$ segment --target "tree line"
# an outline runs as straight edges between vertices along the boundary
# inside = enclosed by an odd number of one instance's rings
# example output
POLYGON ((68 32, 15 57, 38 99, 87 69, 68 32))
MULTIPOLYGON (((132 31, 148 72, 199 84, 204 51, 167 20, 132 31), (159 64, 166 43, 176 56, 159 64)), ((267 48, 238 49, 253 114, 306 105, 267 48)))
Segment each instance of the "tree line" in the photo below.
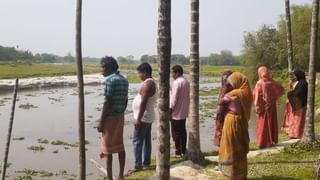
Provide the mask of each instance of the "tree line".
MULTIPOLYGON (((243 65, 247 65, 252 67, 256 69, 258 66, 265 65, 274 69, 284 69, 288 68, 288 64, 287 59, 288 59, 287 46, 287 29, 285 16, 283 14, 278 22, 277 27, 270 25, 263 25, 258 31, 254 32, 246 32, 244 36, 244 43, 243 50, 241 56, 241 61, 243 65)), ((291 20, 293 54, 293 67, 296 69, 301 69, 307 72, 309 65, 310 39, 311 20, 312 14, 312 9, 311 5, 292 5, 291 8, 291 20)), ((316 68, 319 72, 320 69, 319 62, 316 68)), ((319 32, 318 34, 318 40, 320 37, 319 32)), ((318 53, 320 52, 318 46, 318 53)))
MULTIPOLYGON (((61 56, 49 53, 38 53, 34 54, 30 51, 19 50, 14 47, 8 47, 0 46, 0 62, 39 62, 50 63, 71 62, 75 62, 75 58, 70 52, 65 56, 61 56)), ((201 65, 240 65, 240 56, 234 56, 230 50, 223 50, 219 53, 213 53, 206 56, 200 57, 200 61, 201 65)), ((157 64, 157 55, 151 55, 145 54, 140 57, 140 59, 135 59, 135 57, 131 55, 127 56, 120 56, 115 59, 121 64, 136 64, 140 63, 147 62, 151 64, 157 64)), ((177 64, 184 65, 189 64, 189 57, 182 54, 171 54, 171 64, 177 64)), ((83 62, 94 62, 98 63, 100 60, 100 58, 90 57, 83 57, 83 62)))

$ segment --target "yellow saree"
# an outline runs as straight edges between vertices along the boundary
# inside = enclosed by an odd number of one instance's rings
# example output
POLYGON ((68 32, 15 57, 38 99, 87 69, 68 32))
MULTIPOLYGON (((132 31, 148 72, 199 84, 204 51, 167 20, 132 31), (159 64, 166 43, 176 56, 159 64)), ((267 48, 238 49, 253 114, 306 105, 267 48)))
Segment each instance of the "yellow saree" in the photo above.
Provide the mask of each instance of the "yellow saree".
POLYGON ((248 80, 244 75, 238 72, 235 72, 229 76, 228 81, 234 89, 227 94, 236 104, 237 112, 235 113, 228 113, 225 118, 223 127, 222 134, 221 142, 219 150, 219 167, 222 173, 230 179, 246 179, 247 175, 248 166, 247 161, 247 155, 249 148, 249 142, 248 123, 250 116, 252 100, 252 94, 248 80))

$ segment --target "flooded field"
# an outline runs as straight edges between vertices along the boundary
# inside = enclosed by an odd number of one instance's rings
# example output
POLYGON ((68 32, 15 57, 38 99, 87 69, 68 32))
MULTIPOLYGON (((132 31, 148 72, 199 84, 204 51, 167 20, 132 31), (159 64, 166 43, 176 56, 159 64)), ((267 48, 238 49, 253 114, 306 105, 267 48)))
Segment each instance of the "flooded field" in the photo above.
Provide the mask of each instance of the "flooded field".
MULTIPOLYGON (((23 176, 33 170, 38 173, 38 177, 43 176, 39 179, 75 179, 78 172, 78 152, 77 143, 78 139, 77 108, 77 90, 74 86, 69 88, 47 89, 43 89, 28 91, 20 91, 18 94, 18 100, 16 106, 16 111, 9 157, 10 166, 7 170, 7 175, 12 179, 19 176, 23 176)), ((216 97, 219 90, 219 79, 211 78, 201 79, 200 94, 200 122, 201 146, 202 150, 206 152, 215 149, 212 143, 216 101, 216 97)), ((86 149, 87 160, 91 158, 97 160, 100 164, 105 166, 105 161, 99 159, 99 134, 94 127, 100 115, 103 101, 103 85, 85 86, 86 124, 86 138, 87 142, 86 149)), ((126 112, 126 118, 124 140, 127 154, 126 163, 126 170, 133 168, 133 148, 132 143, 133 127, 131 104, 134 97, 138 92, 140 84, 130 84, 129 97, 129 103, 126 112)), ((4 149, 12 99, 11 93, 2 93, 0 96, 0 158, 2 161, 4 149)), ((101 176, 100 172, 88 161, 87 162, 87 173, 88 179, 96 179, 101 176)), ((155 153, 156 127, 154 122, 152 131, 153 147, 153 157, 155 153)), ((252 140, 254 140, 255 132, 255 121, 250 121, 250 135, 252 140)), ((114 169, 116 174, 118 171, 118 163, 117 156, 114 156, 114 169)))

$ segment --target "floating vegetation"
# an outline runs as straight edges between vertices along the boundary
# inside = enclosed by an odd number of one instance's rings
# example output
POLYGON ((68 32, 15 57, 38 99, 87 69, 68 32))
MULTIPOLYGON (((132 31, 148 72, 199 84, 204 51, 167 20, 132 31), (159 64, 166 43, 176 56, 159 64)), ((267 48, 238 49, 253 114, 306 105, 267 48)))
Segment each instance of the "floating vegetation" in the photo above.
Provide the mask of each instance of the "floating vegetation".
POLYGON ((56 102, 60 102, 64 99, 62 97, 58 98, 47 97, 49 98, 48 99, 56 102))
POLYGON ((93 116, 91 115, 86 116, 89 118, 93 118, 93 116))
POLYGON ((12 138, 12 140, 21 141, 25 139, 25 137, 15 137, 17 138, 12 138))
POLYGON ((78 146, 77 142, 76 144, 72 144, 59 140, 55 140, 57 141, 52 141, 51 144, 54 145, 60 145, 72 147, 78 147, 78 146))
POLYGON ((29 175, 25 175, 23 176, 19 176, 14 179, 15 180, 32 180, 32 177, 29 175))
POLYGON ((72 174, 68 174, 68 172, 64 170, 62 170, 58 172, 51 172, 44 170, 34 170, 25 168, 24 170, 19 171, 15 171, 15 173, 18 173, 23 174, 23 175, 16 177, 15 180, 27 180, 38 179, 42 179, 46 177, 46 178, 53 179, 69 179, 69 180, 73 179, 75 180, 77 176, 77 175, 72 174))
POLYGON ((26 110, 33 108, 37 108, 39 107, 32 104, 28 103, 25 104, 21 104, 20 103, 19 108, 24 109, 28 109, 26 110))
POLYGON ((219 91, 220 91, 219 88, 215 88, 211 89, 206 89, 200 90, 199 95, 202 96, 214 96, 218 95, 219 91))
MULTIPOLYGON (((85 144, 89 144, 91 143, 87 140, 85 140, 85 144)), ((78 145, 79 145, 79 142, 75 143, 78 145)))
POLYGON ((55 151, 52 151, 52 153, 56 154, 60 151, 57 150, 53 150, 55 151))
POLYGON ((46 139, 39 138, 38 141, 38 143, 44 144, 48 144, 50 142, 46 139))
POLYGON ((68 147, 64 147, 65 150, 71 149, 68 147))
POLYGON ((47 177, 51 177, 55 174, 54 173, 43 170, 38 171, 36 170, 29 169, 25 169, 21 171, 16 171, 16 173, 22 173, 27 175, 23 176, 23 177, 27 176, 29 178, 30 176, 34 176, 47 177))
POLYGON ((31 97, 35 97, 37 95, 31 94, 26 94, 25 96, 31 97))
POLYGON ((93 94, 95 92, 89 91, 85 91, 84 94, 85 95, 93 94))
POLYGON ((4 102, 5 104, 5 102, 1 100, 0 101, 0 106, 5 106, 4 102))
POLYGON ((26 148, 28 149, 36 152, 40 151, 40 152, 44 150, 45 148, 44 147, 40 145, 41 146, 30 146, 26 148))

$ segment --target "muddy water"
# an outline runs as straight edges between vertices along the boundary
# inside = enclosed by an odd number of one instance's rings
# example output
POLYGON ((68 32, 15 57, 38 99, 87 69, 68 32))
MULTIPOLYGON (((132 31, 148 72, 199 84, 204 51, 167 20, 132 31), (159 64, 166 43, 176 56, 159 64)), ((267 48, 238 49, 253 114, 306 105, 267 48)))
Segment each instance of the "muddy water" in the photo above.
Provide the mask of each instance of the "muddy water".
MULTIPOLYGON (((37 170, 46 170, 52 172, 56 172, 64 170, 71 174, 77 174, 78 170, 78 148, 74 147, 64 148, 67 146, 57 146, 49 144, 38 144, 38 138, 46 139, 50 142, 56 140, 64 141, 73 144, 78 141, 77 134, 77 88, 60 88, 58 89, 45 89, 33 91, 25 91, 19 92, 13 131, 13 138, 24 137, 24 140, 15 140, 11 141, 9 160, 11 164, 6 173, 12 178, 21 174, 15 172, 25 168, 37 170), (36 152, 26 149, 34 145, 46 147, 42 152, 36 152), (36 106, 27 110, 18 106, 28 103, 36 106), (59 151, 54 154, 53 151, 59 151)), ((100 115, 103 98, 103 86, 85 86, 86 122, 86 138, 90 143, 86 146, 87 150, 86 154, 88 159, 92 158, 98 161, 100 164, 105 165, 104 161, 99 159, 99 135, 94 127, 100 115)), ((126 170, 133 168, 133 149, 132 142, 133 126, 131 106, 132 101, 139 88, 140 84, 130 84, 129 97, 129 104, 126 113, 126 120, 124 132, 124 141, 127 153, 126 164, 126 170)), ((11 104, 11 94, 0 94, 0 158, 2 161, 11 104)), ((216 148, 212 144, 212 137, 214 125, 214 110, 210 110, 206 121, 201 122, 200 127, 201 145, 202 151, 210 151, 216 148)), ((88 179, 95 179, 102 174, 93 166, 87 162, 87 173, 88 179)), ((211 89, 218 88, 219 83, 206 83, 201 84, 200 89, 211 89)), ((255 123, 253 114, 250 126, 250 135, 252 140, 254 140, 255 132, 255 123)), ((156 127, 154 122, 152 131, 153 147, 153 157, 155 153, 156 127)), ((213 101, 217 98, 214 96, 201 97, 201 102, 209 101, 213 101)), ((118 173, 118 163, 117 156, 114 155, 114 170, 118 173)))

